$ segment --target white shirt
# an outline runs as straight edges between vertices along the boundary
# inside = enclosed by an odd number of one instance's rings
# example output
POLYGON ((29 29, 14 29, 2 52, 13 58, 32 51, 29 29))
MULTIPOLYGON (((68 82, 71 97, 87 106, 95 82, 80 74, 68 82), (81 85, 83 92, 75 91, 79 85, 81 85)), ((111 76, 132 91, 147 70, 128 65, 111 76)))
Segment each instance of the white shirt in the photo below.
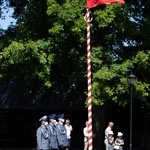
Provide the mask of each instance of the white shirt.
POLYGON ((108 126, 105 131, 105 138, 108 138, 108 134, 110 130, 111 131, 113 130, 108 126))
POLYGON ((85 137, 88 137, 88 127, 86 127, 83 129, 83 133, 85 137))
POLYGON ((66 125, 65 123, 65 127, 67 132, 67 138, 70 139, 71 137, 71 132, 73 129, 71 125, 66 125))

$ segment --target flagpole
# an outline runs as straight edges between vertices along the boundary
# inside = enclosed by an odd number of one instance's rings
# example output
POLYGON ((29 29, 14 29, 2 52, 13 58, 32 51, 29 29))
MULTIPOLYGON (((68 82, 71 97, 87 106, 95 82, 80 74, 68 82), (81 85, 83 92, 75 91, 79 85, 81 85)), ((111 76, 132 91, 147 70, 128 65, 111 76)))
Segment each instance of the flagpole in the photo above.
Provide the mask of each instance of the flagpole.
POLYGON ((89 9, 95 7, 106 4, 117 3, 125 4, 124 3, 126 2, 123 0, 95 0, 97 1, 93 0, 87 0, 86 3, 87 1, 86 10, 86 14, 87 30, 87 76, 88 92, 88 150, 93 150, 93 140, 92 136, 93 138, 92 123, 92 87, 91 78, 92 80, 91 73, 92 75, 91 70, 91 49, 90 40, 91 42, 90 35, 90 22, 91 22, 93 18, 92 19, 92 15, 89 9))
POLYGON ((88 150, 92 150, 93 148, 92 130, 92 92, 91 87, 92 89, 91 78, 91 49, 90 40, 91 42, 90 37, 90 22, 92 21, 90 17, 91 17, 90 15, 91 13, 89 9, 87 8, 86 16, 87 28, 87 76, 88 92, 88 150))

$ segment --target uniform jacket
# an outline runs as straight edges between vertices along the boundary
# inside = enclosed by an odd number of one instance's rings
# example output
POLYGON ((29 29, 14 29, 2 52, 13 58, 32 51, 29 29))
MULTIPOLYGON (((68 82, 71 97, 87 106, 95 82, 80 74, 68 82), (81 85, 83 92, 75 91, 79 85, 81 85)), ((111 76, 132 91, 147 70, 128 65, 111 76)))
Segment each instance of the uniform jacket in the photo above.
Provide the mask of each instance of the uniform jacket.
POLYGON ((56 131, 56 126, 55 126, 51 123, 48 124, 49 136, 49 143, 50 149, 58 149, 58 143, 56 131))
POLYGON ((62 145, 65 147, 65 145, 66 147, 68 143, 67 138, 66 130, 65 126, 61 123, 60 122, 56 125, 57 137, 59 146, 62 145))
POLYGON ((41 125, 37 130, 36 134, 37 140, 37 150, 41 149, 44 150, 48 150, 49 148, 49 144, 48 133, 49 135, 48 131, 47 127, 46 127, 43 125, 41 125))

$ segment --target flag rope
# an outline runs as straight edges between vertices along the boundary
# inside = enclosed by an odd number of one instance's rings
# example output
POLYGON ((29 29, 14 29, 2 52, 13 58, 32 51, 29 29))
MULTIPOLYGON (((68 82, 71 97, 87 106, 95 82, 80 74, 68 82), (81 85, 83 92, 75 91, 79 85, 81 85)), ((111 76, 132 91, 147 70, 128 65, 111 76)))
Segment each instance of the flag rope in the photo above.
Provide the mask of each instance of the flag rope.
POLYGON ((93 18, 91 17, 91 13, 89 9, 87 8, 86 16, 87 28, 87 76, 88 92, 88 149, 91 150, 93 149, 93 145, 92 132, 92 95, 91 92, 92 94, 91 90, 92 92, 91 87, 92 89, 91 82, 91 52, 90 37, 90 22, 91 22, 93 18))

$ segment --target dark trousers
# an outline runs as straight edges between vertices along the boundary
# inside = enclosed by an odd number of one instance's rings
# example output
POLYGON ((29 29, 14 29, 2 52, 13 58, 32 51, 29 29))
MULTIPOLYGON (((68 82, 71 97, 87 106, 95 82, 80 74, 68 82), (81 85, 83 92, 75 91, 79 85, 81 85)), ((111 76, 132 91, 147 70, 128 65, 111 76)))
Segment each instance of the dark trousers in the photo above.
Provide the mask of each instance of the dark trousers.
POLYGON ((59 147, 59 150, 66 150, 66 147, 59 147))

